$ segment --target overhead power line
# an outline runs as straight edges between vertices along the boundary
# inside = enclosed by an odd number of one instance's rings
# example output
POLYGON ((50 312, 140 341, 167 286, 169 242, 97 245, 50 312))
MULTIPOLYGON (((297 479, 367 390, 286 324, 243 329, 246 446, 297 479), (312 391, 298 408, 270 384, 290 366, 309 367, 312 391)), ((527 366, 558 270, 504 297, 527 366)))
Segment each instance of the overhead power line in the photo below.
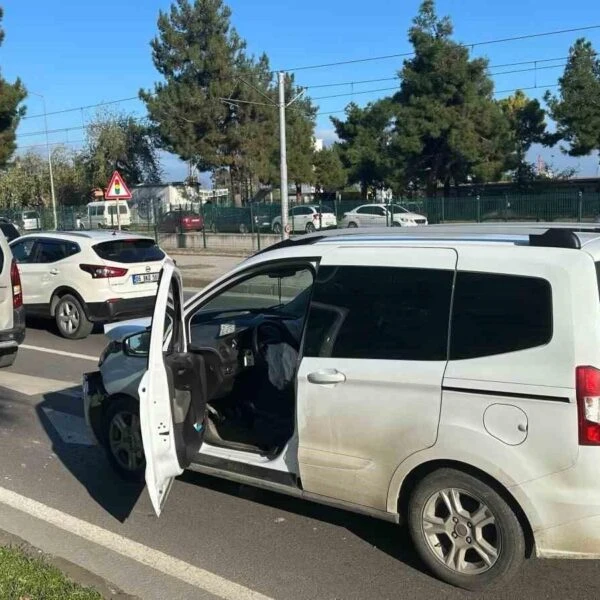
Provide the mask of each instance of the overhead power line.
MULTIPOLYGON (((494 95, 497 95, 509 93, 513 93, 519 91, 530 91, 538 89, 543 90, 559 87, 559 84, 547 84, 545 85, 539 85, 527 87, 522 87, 510 89, 498 90, 494 92, 494 95)), ((322 116, 345 113, 347 108, 337 110, 316 112, 316 116, 322 116)))
MULTIPOLYGON (((94 104, 78 106, 49 112, 45 116, 50 116, 82 111, 109 105, 138 100, 138 95, 124 98, 99 102, 94 104)), ((394 77, 349 81, 327 84, 310 85, 304 86, 307 89, 322 89, 332 87, 342 87, 345 85, 356 85, 368 83, 374 83, 397 80, 399 76, 394 77)), ((550 62, 565 61, 569 57, 561 57, 529 60, 488 66, 490 69, 529 65, 538 65, 550 62)), ((45 117, 44 113, 24 116, 21 120, 27 120, 45 117)), ((533 66, 530 71, 541 70, 545 67, 533 66)), ((512 72, 494 73, 491 75, 502 74, 507 74, 512 72)), ((249 84, 240 78, 243 83, 249 84)), ((513 72, 526 72, 527 70, 513 72)), ((554 65, 547 68, 554 68, 554 65)), ((250 86, 257 90, 254 86, 250 86)))
POLYGON ((71 112, 76 112, 109 105, 131 101, 140 99, 136 96, 132 97, 100 102, 95 104, 81 106, 59 110, 50 112, 31 115, 26 116, 21 119, 22 120, 32 119, 37 118, 42 118, 45 116, 49 116, 68 113, 71 112))
MULTIPOLYGON (((461 45, 468 48, 473 48, 481 46, 512 42, 569 33, 600 29, 600 24, 574 28, 566 29, 509 37, 462 44, 461 45)), ((300 71, 317 69, 377 61, 414 56, 414 52, 399 53, 372 57, 367 57, 326 63, 300 66, 281 70, 288 73, 300 71)))
MULTIPOLYGON (((402 79, 398 75, 393 77, 373 79, 347 81, 328 84, 313 85, 305 86, 308 89, 319 89, 335 87, 341 87, 349 85, 357 85, 369 83, 392 81, 402 79)), ((554 65, 537 66, 521 69, 506 71, 502 71, 490 73, 490 76, 493 76, 529 72, 564 67, 566 63, 562 63, 554 65)), ((499 65, 489 68, 499 68, 511 66, 523 65, 562 60, 566 60, 567 56, 563 58, 549 59, 545 59, 542 61, 527 61, 519 63, 514 63, 503 65, 499 65)))

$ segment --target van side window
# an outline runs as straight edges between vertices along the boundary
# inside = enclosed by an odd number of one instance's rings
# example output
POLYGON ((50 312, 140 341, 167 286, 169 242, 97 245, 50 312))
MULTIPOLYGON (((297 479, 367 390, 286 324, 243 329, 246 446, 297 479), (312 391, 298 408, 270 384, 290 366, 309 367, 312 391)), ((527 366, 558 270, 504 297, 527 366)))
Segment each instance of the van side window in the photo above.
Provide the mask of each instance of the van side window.
POLYGON ((457 276, 453 308, 450 351, 450 360, 468 359, 495 355, 538 347, 549 343, 553 335, 552 292, 550 283, 545 279, 530 277, 469 272, 458 272, 457 276))
POLYGON ((304 345, 304 356, 364 359, 430 361, 446 360, 451 293, 454 275, 453 271, 430 269, 349 266, 333 267, 327 266, 319 269, 314 289, 304 345))

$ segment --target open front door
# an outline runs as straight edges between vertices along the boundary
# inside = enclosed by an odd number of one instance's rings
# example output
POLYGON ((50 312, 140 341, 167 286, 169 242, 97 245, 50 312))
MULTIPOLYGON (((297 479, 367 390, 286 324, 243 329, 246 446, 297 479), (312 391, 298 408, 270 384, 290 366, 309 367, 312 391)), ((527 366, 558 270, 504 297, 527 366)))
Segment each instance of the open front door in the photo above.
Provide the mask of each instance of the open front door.
POLYGON ((206 408, 206 374, 202 356, 187 353, 187 343, 183 317, 183 298, 181 277, 172 260, 166 259, 161 276, 152 323, 147 370, 142 379, 139 387, 140 407, 140 423, 147 466, 145 477, 149 494, 156 514, 160 515, 174 479, 188 467, 199 450, 203 439, 206 408))

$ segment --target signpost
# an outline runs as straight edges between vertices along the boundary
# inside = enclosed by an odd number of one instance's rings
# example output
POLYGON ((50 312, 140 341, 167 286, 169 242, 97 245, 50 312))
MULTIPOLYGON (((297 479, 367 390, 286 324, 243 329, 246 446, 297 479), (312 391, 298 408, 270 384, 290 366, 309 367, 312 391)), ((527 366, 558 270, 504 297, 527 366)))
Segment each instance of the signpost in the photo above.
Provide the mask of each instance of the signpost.
POLYGON ((112 175, 111 179, 104 195, 105 200, 116 200, 116 208, 118 229, 121 230, 120 205, 120 201, 122 200, 126 201, 131 199, 132 195, 119 172, 115 170, 112 175))

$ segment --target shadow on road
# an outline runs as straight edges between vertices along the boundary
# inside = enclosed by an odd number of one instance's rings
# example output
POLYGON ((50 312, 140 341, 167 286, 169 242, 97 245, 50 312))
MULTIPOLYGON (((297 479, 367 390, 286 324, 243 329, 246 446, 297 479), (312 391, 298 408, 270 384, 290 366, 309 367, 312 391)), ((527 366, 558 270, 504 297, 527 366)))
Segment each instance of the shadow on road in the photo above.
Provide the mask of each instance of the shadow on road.
POLYGON ((220 493, 238 497, 284 511, 344 528, 370 545, 411 567, 419 571, 424 571, 424 566, 416 555, 406 529, 388 522, 304 500, 248 486, 190 471, 186 471, 180 478, 184 482, 204 487, 220 493))
POLYGON ((64 465, 85 488, 93 500, 120 522, 124 522, 128 518, 139 498, 144 486, 143 484, 126 482, 121 479, 110 466, 101 447, 95 444, 85 425, 80 387, 43 395, 43 401, 35 407, 39 419, 52 443, 54 453, 64 465), (62 428, 57 418, 64 419, 75 416, 62 428), (68 415, 56 417, 57 412, 68 415))

